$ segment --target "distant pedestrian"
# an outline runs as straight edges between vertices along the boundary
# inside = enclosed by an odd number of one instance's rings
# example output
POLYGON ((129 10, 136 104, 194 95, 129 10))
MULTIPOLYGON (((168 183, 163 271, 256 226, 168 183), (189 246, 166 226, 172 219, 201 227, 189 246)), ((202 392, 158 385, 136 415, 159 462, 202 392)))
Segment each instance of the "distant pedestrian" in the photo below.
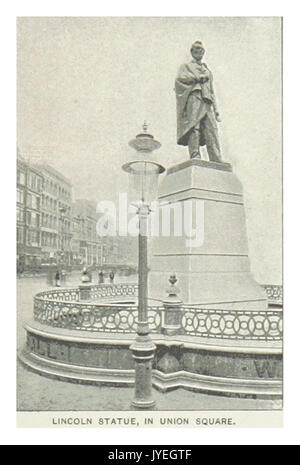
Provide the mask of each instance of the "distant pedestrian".
POLYGON ((113 283, 114 281, 114 277, 115 275, 113 271, 111 271, 109 275, 110 281, 110 283, 113 283))
POLYGON ((88 274, 88 271, 86 267, 84 267, 82 271, 82 275, 81 280, 83 283, 86 283, 90 281, 90 278, 88 274))
POLYGON ((61 272, 61 284, 64 285, 65 285, 66 281, 66 272, 67 271, 63 270, 61 272))
POLYGON ((104 282, 104 275, 102 270, 100 270, 98 274, 98 283, 101 284, 104 282))
POLYGON ((60 287, 60 274, 58 270, 57 271, 55 274, 55 285, 56 287, 60 287))

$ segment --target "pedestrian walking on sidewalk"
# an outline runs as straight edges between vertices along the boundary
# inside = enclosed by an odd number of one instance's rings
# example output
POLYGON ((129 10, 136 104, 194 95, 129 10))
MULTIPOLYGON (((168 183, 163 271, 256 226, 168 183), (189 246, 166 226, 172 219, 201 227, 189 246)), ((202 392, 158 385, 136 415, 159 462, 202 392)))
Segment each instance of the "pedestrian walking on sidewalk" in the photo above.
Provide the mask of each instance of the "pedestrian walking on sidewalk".
POLYGON ((104 282, 104 275, 102 270, 100 270, 98 274, 98 283, 101 284, 104 282))
POLYGON ((55 274, 55 285, 56 287, 60 287, 60 274, 58 270, 57 270, 55 274))
POLYGON ((114 279, 114 277, 115 275, 113 271, 111 271, 109 275, 111 285, 112 283, 113 285, 114 279))
POLYGON ((88 271, 86 267, 84 267, 82 273, 81 281, 84 283, 90 282, 90 277, 88 271))

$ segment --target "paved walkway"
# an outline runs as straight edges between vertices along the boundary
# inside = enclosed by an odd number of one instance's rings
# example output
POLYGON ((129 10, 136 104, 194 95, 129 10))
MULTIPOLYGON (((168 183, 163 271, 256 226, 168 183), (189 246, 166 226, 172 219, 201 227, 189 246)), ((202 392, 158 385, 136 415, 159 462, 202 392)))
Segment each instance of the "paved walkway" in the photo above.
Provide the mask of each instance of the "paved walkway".
MULTIPOLYGON (((133 397, 133 388, 126 388, 102 386, 83 385, 56 380, 47 378, 31 372, 26 369, 20 364, 18 364, 18 399, 17 406, 18 410, 34 411, 39 410, 48 410, 52 411, 59 410, 63 411, 112 410, 118 411, 131 410, 130 404, 133 397)), ((238 409, 236 410, 269 409, 280 408, 280 403, 268 400, 259 400, 231 398, 209 395, 179 389, 167 393, 163 393, 153 390, 153 396, 156 401, 156 410, 191 410, 191 405, 193 410, 227 410, 238 409)))

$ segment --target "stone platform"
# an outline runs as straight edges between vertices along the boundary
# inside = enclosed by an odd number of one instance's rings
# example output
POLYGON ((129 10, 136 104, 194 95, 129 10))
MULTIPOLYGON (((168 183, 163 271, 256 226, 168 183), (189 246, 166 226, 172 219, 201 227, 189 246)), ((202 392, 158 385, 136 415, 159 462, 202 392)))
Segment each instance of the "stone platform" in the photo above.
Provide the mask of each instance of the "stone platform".
POLYGON ((149 297, 160 300, 163 296, 162 283, 166 283, 171 273, 176 273, 178 285, 181 290, 180 297, 184 303, 211 308, 221 308, 231 310, 267 310, 267 300, 263 291, 251 274, 248 250, 245 213, 242 186, 228 163, 216 163, 193 159, 167 169, 167 173, 159 188, 159 199, 162 203, 159 208, 160 222, 170 214, 171 222, 170 234, 164 236, 161 228, 159 236, 153 240, 153 256, 150 263, 149 284, 149 297), (183 221, 177 216, 177 224, 185 222, 185 233, 180 235, 176 229, 176 216, 180 214, 180 208, 183 221), (196 226, 199 238, 198 245, 188 240, 196 226), (188 214, 187 206, 193 214, 188 214))

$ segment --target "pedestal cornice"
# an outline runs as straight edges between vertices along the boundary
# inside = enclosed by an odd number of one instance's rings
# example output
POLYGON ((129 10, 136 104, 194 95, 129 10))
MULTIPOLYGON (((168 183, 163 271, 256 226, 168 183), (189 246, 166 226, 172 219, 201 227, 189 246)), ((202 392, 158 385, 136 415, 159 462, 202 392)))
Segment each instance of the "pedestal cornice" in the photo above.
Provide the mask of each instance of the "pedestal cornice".
POLYGON ((183 162, 168 168, 167 173, 167 174, 171 174, 191 166, 196 166, 224 171, 232 172, 232 167, 230 163, 225 163, 213 162, 194 158, 183 162))

